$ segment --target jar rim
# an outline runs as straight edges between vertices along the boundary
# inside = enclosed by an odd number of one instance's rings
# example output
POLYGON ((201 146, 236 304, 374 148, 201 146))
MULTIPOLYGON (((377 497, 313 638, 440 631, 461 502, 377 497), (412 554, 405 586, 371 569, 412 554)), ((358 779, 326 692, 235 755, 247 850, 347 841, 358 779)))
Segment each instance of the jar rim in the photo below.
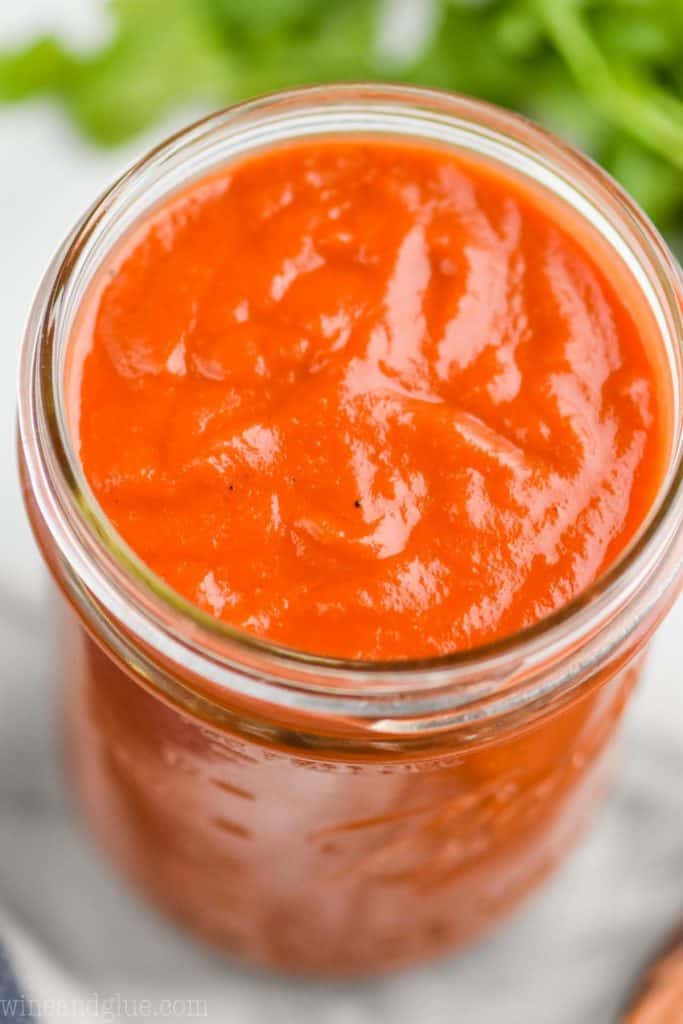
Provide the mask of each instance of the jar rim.
MULTIPOLYGON (((398 134, 403 115, 441 139, 447 127, 471 134, 472 152, 482 154, 494 148, 499 158, 522 161, 527 172, 568 200, 605 238, 649 290, 648 309, 658 300, 658 325, 668 331, 669 358, 676 360, 679 379, 683 346, 683 275, 659 234, 639 208, 608 175, 588 159, 526 119, 483 102, 433 89, 360 83, 306 88, 271 94, 210 114, 160 143, 120 176, 88 210, 54 256, 36 295, 26 331, 19 376, 19 433, 23 459, 36 505, 60 554, 60 572, 79 602, 172 663, 179 665, 196 680, 211 682, 212 700, 232 691, 298 708, 325 706, 327 713, 393 718, 445 711, 469 714, 474 704, 505 710, 555 694, 573 681, 562 668, 564 654, 605 633, 592 655, 598 664, 614 631, 607 629, 644 589, 680 533, 683 516, 683 438, 680 423, 669 466, 657 500, 637 536, 613 564, 573 600, 532 626, 481 646, 434 657, 369 661, 318 655, 268 642, 212 617, 169 587, 130 550, 104 514, 85 480, 66 427, 59 357, 66 348, 64 320, 76 301, 66 290, 93 260, 93 240, 131 194, 145 202, 145 173, 176 163, 187 172, 198 169, 193 147, 210 144, 213 132, 224 140, 237 130, 253 135, 252 147, 273 141, 293 141, 302 134, 277 135, 285 120, 308 117, 307 131, 367 131, 372 118, 353 128, 364 110, 380 124, 395 114, 398 134)), ((417 142, 429 136, 416 131, 410 138, 417 142)), ((671 382, 678 397, 679 380, 671 382)))

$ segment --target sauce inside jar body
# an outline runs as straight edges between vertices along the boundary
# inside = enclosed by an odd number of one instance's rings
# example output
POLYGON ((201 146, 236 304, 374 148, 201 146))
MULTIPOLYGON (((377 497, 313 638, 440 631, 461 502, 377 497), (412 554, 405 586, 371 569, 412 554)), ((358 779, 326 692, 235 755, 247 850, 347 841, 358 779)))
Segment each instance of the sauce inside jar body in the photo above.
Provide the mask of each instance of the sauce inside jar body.
POLYGON ((631 540, 652 504, 663 473, 665 420, 654 367, 626 301, 580 237, 511 177, 437 149, 375 141, 294 144, 260 154, 190 186, 147 218, 112 255, 75 345, 79 370, 77 430, 85 475, 106 514, 139 557, 186 598, 234 626, 283 645, 327 655, 374 660, 440 655, 481 645, 529 626, 567 603, 593 582, 631 540))
POLYGON ((319 975, 364 975, 393 970, 438 957, 471 942, 501 923, 551 874, 583 833, 615 776, 615 731, 638 675, 638 665, 607 672, 572 702, 528 727, 502 728, 478 743, 453 737, 434 754, 402 748, 401 738, 359 752, 323 736, 310 742, 304 717, 269 743, 180 713, 149 692, 110 658, 67 613, 59 626, 64 646, 68 750, 73 781, 91 827, 102 846, 140 890, 169 917, 227 955, 278 971, 319 975))

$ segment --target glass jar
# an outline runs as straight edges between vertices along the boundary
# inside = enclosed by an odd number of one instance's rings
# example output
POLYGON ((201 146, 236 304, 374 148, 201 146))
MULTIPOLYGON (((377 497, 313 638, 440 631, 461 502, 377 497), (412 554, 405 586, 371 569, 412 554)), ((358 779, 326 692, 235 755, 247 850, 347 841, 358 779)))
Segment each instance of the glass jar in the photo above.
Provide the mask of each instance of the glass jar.
POLYGON ((62 597, 60 635, 69 756, 75 785, 92 828, 110 854, 163 910, 232 954, 283 970, 334 973, 374 972, 439 954, 479 934, 500 920, 555 867, 586 822, 608 781, 611 741, 639 670, 641 652, 679 588, 683 550, 681 468, 683 441, 681 275, 657 233, 625 194, 597 167, 521 118, 469 99, 425 90, 345 85, 303 90, 255 100, 209 117, 167 141, 139 162, 95 203, 62 246, 45 275, 29 320, 20 376, 20 461, 26 502, 36 535, 62 597), (216 622, 170 590, 135 557, 109 525, 85 482, 69 433, 68 343, 85 289, 121 234, 162 197, 236 157, 283 141, 332 135, 410 138, 478 155, 521 177, 584 233, 596 252, 605 251, 633 297, 633 311, 652 338, 670 393, 671 441, 668 468, 656 505, 630 548, 602 578, 571 604, 528 630, 480 649, 422 661, 363 663, 318 657, 277 647, 216 622))

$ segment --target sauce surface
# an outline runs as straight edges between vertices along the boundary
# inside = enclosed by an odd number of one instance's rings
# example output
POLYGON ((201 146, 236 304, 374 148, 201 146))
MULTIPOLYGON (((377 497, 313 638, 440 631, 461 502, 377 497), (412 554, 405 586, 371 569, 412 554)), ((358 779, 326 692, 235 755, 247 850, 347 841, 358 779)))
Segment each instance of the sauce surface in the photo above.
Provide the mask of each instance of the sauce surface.
POLYGON ((604 265, 520 183, 440 150, 383 141, 304 142, 268 151, 192 185, 149 215, 111 257, 78 337, 78 427, 81 462, 95 497, 129 546, 164 580, 204 610, 253 634, 310 652, 372 659, 435 655, 469 648, 527 627, 568 602, 594 581, 632 538, 652 505, 662 476, 665 419, 656 376, 638 327, 604 265))

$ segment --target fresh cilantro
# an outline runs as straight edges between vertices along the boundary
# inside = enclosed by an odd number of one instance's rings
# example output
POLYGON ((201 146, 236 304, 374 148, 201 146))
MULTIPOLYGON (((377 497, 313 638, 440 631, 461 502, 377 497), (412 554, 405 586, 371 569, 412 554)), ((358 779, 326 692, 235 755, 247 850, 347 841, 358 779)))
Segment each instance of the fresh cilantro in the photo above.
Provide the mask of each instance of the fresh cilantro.
POLYGON ((179 104, 219 106, 268 90, 315 82, 384 78, 437 86, 478 96, 529 114, 590 153, 617 177, 664 229, 679 237, 683 234, 683 0, 432 0, 433 28, 411 59, 391 64, 378 42, 384 0, 109 0, 115 30, 112 39, 97 52, 84 56, 71 53, 56 38, 39 38, 21 51, 0 53, 0 100, 13 101, 39 94, 59 98, 81 129, 99 144, 114 144, 149 126, 179 104))

